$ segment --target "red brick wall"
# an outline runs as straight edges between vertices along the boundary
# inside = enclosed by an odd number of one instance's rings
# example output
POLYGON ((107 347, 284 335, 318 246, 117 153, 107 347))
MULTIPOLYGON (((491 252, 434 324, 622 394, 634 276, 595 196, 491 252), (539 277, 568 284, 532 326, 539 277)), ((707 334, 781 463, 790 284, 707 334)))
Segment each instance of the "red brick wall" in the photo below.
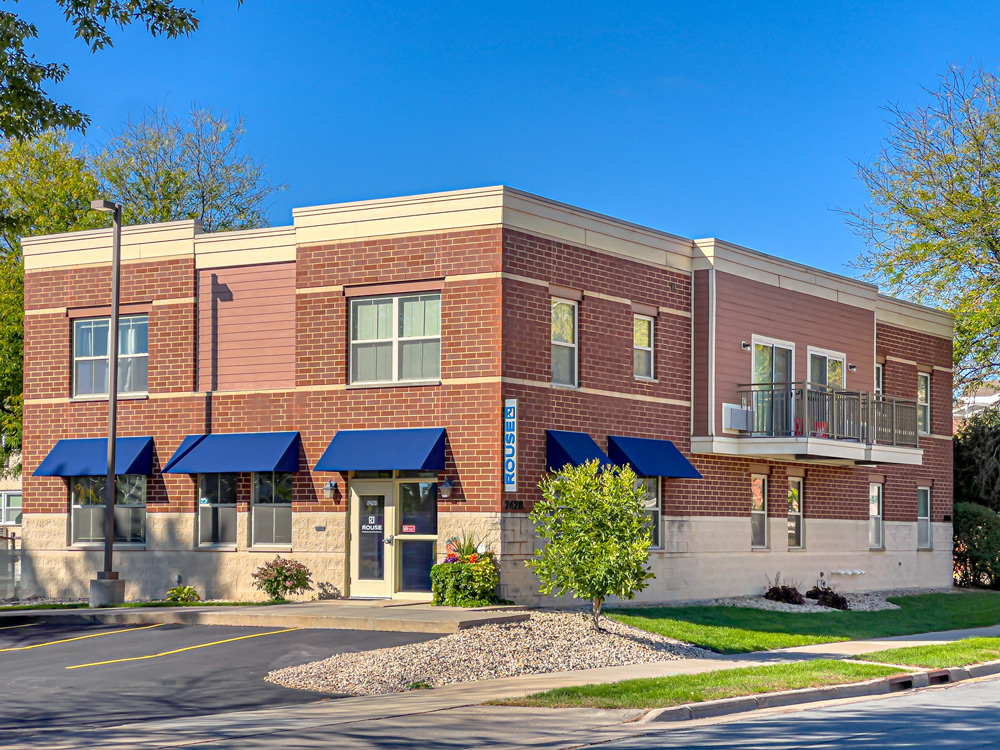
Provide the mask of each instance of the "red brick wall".
MULTIPOLYGON (((123 266, 121 302, 150 302, 150 398, 120 401, 119 432, 123 435, 153 435, 157 455, 148 491, 148 511, 195 511, 198 492, 188 475, 161 475, 159 471, 188 433, 298 430, 302 437, 301 470, 295 479, 293 510, 347 510, 344 483, 333 501, 324 498, 323 485, 337 474, 310 472, 339 428, 442 426, 448 428, 448 475, 457 487, 443 508, 496 511, 499 496, 500 394, 500 231, 487 229, 298 248, 296 268, 297 283, 301 288, 420 280, 475 274, 475 278, 451 278, 442 290, 442 386, 346 389, 347 298, 327 290, 296 295, 296 328, 286 333, 295 341, 297 391, 196 393, 196 308, 193 301, 156 303, 163 300, 193 299, 197 289, 193 260, 154 261, 123 266), (453 382, 471 377, 488 382, 453 382)), ((63 313, 27 316, 25 440, 25 511, 65 513, 68 505, 67 483, 59 478, 31 477, 31 473, 59 438, 98 437, 106 434, 107 401, 70 402, 71 320, 63 313), (60 399, 55 403, 40 403, 32 399, 60 399)), ((26 298, 29 310, 57 307, 77 308, 109 304, 109 268, 95 267, 27 273, 26 298)), ((249 480, 241 482, 240 501, 244 508, 250 493, 249 480)))

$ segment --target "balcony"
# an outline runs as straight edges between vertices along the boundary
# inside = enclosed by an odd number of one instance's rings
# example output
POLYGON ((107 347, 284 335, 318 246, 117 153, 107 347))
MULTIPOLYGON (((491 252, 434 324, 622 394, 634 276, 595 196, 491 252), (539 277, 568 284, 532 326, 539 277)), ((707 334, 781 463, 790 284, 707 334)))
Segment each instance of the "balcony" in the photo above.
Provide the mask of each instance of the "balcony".
POLYGON ((918 446, 917 406, 914 400, 900 399, 867 392, 841 389, 800 381, 789 383, 760 383, 737 386, 737 404, 723 404, 723 435, 710 438, 694 438, 694 451, 851 465, 889 463, 921 465, 922 453, 918 446))

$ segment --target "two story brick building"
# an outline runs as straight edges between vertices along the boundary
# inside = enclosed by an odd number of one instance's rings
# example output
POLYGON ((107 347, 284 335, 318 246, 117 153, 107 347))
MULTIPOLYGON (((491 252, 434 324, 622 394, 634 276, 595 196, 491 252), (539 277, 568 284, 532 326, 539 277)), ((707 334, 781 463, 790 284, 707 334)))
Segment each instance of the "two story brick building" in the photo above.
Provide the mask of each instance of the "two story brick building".
MULTIPOLYGON (((951 578, 951 316, 884 296, 874 286, 715 240, 693 241, 502 187, 297 209, 292 226, 204 235, 193 221, 125 228, 123 238, 116 564, 133 598, 160 596, 178 575, 210 597, 250 597, 252 570, 278 553, 306 562, 326 595, 417 598, 428 596, 428 571, 453 536, 473 535, 499 553, 503 597, 537 602, 537 586, 523 563, 536 544, 528 515, 546 469, 592 458, 633 465, 646 487, 655 579, 641 598, 650 601, 754 593, 775 573, 809 584, 821 575, 843 590, 949 585, 951 578)), ((83 596, 100 561, 109 340, 110 232, 101 230, 25 239, 26 299, 23 537, 23 592, 83 596)))

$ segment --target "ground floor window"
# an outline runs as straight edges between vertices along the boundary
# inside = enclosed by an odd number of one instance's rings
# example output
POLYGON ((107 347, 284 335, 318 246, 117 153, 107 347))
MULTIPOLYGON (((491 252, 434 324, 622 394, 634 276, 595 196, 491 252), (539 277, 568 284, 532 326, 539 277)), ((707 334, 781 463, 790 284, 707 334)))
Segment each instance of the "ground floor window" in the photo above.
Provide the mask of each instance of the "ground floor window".
MULTIPOLYGON (((105 500, 106 476, 82 476, 72 478, 70 482, 71 500, 71 538, 73 543, 104 542, 105 500)), ((115 542, 144 543, 146 527, 146 475, 119 475, 116 480, 116 496, 114 512, 115 530, 115 542)))
POLYGON ((874 549, 881 549, 884 545, 883 522, 883 485, 878 483, 871 483, 869 495, 869 525, 870 547, 874 549))
POLYGON ((930 515, 930 487, 917 487, 917 513, 918 549, 930 549, 932 546, 930 515))
POLYGON ((800 548, 804 546, 803 541, 803 478, 789 477, 788 484, 787 502, 788 506, 788 548, 800 548))
POLYGON ((751 546, 755 548, 764 548, 768 547, 767 518, 767 475, 751 475, 751 546))
POLYGON ((264 472, 254 474, 251 514, 252 545, 291 545, 293 473, 284 472, 264 472))
POLYGON ((656 549, 662 548, 661 531, 661 506, 660 477, 638 477, 645 491, 644 499, 645 511, 647 519, 646 526, 650 529, 651 541, 651 548, 656 549))
POLYGON ((4 492, 0 494, 0 525, 20 525, 22 516, 22 496, 20 492, 4 492))
POLYGON ((199 482, 200 488, 198 514, 198 541, 200 545, 235 545, 237 540, 237 495, 238 473, 213 473, 200 475, 199 482))

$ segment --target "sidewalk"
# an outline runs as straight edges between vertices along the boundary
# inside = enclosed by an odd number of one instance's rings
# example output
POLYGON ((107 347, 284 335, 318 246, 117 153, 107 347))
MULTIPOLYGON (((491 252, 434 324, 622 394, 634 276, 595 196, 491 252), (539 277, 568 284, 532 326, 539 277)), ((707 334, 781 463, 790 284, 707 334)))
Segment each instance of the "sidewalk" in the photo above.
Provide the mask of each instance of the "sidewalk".
POLYGON ((523 621, 529 617, 525 608, 518 606, 501 606, 485 609, 475 608, 433 607, 428 603, 393 600, 326 600, 278 605, 256 606, 220 606, 31 610, 0 611, 0 623, 42 622, 61 624, 96 623, 110 625, 142 625, 162 623, 174 624, 248 626, 278 628, 336 629, 435 633, 448 634, 479 625, 523 621))
MULTIPOLYGON (((583 709, 559 709, 560 722, 515 720, 516 715, 525 720, 532 710, 501 707, 475 708, 484 702, 522 696, 559 687, 611 682, 644 677, 659 677, 822 658, 842 658, 895 646, 948 642, 972 636, 1000 636, 1000 625, 983 628, 797 647, 774 651, 565 672, 455 684, 433 689, 381 696, 338 699, 300 706, 213 715, 104 728, 39 733, 6 747, 69 750, 95 747, 147 749, 205 743, 211 747, 288 748, 291 736, 320 737, 339 747, 371 747, 359 738, 381 729, 394 732, 400 727, 399 719, 434 713, 433 727, 463 726, 473 714, 478 722, 498 722, 506 727, 505 745, 529 744, 535 747, 560 747, 574 745, 567 737, 569 732, 601 732, 629 737, 637 728, 633 724, 622 726, 645 712, 636 710, 598 711, 583 709), (351 743, 342 735, 350 727, 351 743)), ((316 747, 331 746, 317 741, 316 747)))

